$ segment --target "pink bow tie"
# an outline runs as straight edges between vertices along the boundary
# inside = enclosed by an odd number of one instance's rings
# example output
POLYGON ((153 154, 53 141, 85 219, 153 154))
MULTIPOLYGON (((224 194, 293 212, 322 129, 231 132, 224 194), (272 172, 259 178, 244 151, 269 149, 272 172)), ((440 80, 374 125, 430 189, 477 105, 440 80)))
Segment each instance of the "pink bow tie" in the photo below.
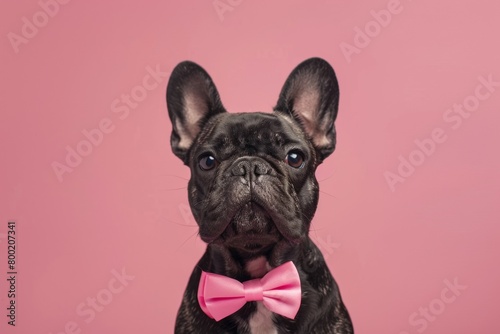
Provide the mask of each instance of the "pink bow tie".
POLYGON ((198 301, 203 311, 210 317, 218 321, 232 314, 240 309, 246 302, 253 301, 262 301, 265 307, 271 311, 291 319, 295 317, 299 309, 301 301, 301 290, 300 279, 295 265, 291 261, 283 264, 271 270, 263 277, 259 279, 253 279, 242 283, 234 279, 225 276, 202 271, 198 292, 198 301))

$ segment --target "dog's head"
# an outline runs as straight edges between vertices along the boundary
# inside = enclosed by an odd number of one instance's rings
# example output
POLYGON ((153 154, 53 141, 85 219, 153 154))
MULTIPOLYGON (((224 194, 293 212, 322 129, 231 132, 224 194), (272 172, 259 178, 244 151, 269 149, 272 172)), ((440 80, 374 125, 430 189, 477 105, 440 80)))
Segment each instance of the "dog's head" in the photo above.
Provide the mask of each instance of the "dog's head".
POLYGON ((306 238, 318 201, 318 185, 315 175, 316 167, 335 150, 336 134, 334 123, 337 113, 339 94, 337 79, 331 66, 322 59, 312 58, 298 65, 289 76, 282 89, 273 113, 228 113, 222 105, 218 92, 212 80, 205 70, 193 62, 182 62, 173 70, 167 89, 167 106, 172 125, 171 144, 173 152, 192 170, 188 188, 188 197, 193 214, 199 226, 200 237, 207 243, 220 244, 249 256, 267 252, 278 243, 297 244, 306 238))

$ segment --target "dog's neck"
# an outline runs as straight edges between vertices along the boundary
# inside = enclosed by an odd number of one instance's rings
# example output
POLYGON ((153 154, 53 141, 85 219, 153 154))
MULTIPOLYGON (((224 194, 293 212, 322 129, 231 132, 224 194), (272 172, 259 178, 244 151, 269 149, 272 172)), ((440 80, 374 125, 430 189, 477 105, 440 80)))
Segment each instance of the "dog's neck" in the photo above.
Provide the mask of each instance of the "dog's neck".
POLYGON ((249 260, 245 265, 245 270, 249 273, 252 278, 260 278, 264 276, 271 268, 268 261, 266 257, 262 256, 259 257, 251 260, 249 260))

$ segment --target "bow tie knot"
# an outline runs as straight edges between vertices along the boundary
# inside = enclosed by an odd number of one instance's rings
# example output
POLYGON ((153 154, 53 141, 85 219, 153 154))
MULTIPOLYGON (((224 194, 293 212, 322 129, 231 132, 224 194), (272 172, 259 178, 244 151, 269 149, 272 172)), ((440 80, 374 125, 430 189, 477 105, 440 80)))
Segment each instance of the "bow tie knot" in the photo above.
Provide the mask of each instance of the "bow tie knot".
POLYGON ((253 279, 242 283, 245 295, 245 299, 247 302, 250 301, 262 301, 263 299, 263 287, 261 281, 261 279, 253 279))
POLYGON ((240 309, 246 302, 257 301, 262 301, 265 307, 273 312, 292 319, 294 318, 299 309, 301 301, 301 292, 300 279, 295 265, 290 261, 279 266, 271 270, 262 278, 249 280, 242 283, 234 279, 225 276, 202 271, 198 292, 198 300, 201 308, 208 316, 218 321, 232 314, 240 309))

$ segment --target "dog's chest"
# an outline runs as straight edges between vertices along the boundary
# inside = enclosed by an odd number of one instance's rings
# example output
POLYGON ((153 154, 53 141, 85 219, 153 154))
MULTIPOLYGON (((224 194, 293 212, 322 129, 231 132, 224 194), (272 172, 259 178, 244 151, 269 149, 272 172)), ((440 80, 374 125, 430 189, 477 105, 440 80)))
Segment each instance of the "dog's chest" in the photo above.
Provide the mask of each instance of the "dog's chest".
POLYGON ((277 330, 273 322, 273 313, 266 308, 261 302, 257 302, 257 311, 253 315, 249 321, 249 325, 251 334, 277 334, 277 330))
MULTIPOLYGON (((257 302, 257 310, 252 316, 249 321, 249 325, 251 334, 277 334, 277 330, 274 324, 273 319, 273 313, 266 308, 261 302, 257 302)), ((261 277, 271 269, 265 257, 260 257, 250 261, 246 264, 245 269, 249 272, 252 277, 261 277)))

